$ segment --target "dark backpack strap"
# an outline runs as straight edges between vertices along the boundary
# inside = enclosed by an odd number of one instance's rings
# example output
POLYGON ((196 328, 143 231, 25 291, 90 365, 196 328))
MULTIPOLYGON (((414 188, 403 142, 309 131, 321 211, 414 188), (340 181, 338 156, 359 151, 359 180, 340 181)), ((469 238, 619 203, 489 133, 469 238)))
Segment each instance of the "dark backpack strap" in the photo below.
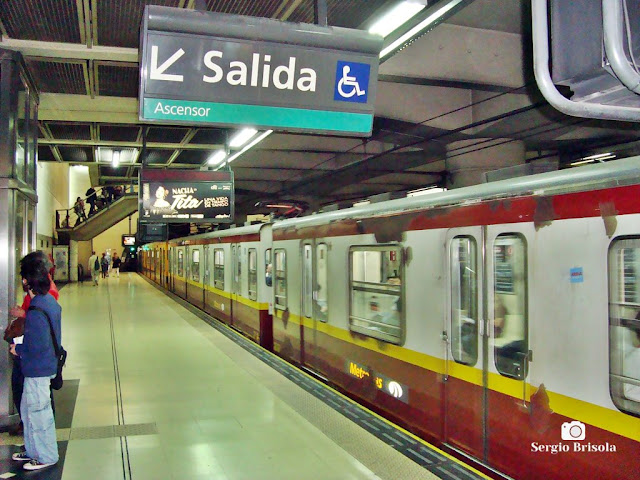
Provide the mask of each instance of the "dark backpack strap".
POLYGON ((62 352, 58 344, 52 324, 51 319, 48 314, 45 310, 39 307, 35 306, 29 306, 28 310, 35 310, 40 312, 44 314, 47 318, 50 329, 50 331, 55 353, 57 358, 59 358, 62 352))

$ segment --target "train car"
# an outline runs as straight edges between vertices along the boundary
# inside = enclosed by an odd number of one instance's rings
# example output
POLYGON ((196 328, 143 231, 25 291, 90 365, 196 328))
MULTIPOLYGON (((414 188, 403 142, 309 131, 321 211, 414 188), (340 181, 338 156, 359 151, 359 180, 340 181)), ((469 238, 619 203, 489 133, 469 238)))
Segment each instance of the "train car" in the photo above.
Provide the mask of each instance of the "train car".
POLYGON ((169 289, 194 305, 240 331, 266 348, 272 349, 272 328, 270 306, 272 294, 268 271, 271 260, 271 224, 262 224, 214 232, 168 241, 169 275, 169 289))
MULTIPOLYGON (((178 253, 202 244, 221 250, 225 284, 217 289, 218 298, 229 298, 235 292, 246 302, 248 291, 234 286, 237 278, 248 285, 248 249, 257 247, 258 275, 264 274, 264 292, 273 306, 272 350, 289 361, 316 373, 345 393, 416 434, 494 474, 521 479, 633 479, 640 469, 640 306, 640 157, 603 164, 479 185, 428 196, 396 200, 273 223, 258 240, 255 231, 243 228, 172 241, 169 248, 176 293, 189 298, 180 281, 178 253)), ((205 310, 234 326, 243 308, 219 307, 215 298, 204 299, 205 310)))
POLYGON ((285 358, 314 371, 351 396, 417 434, 492 470, 520 479, 636 478, 640 469, 640 392, 640 368, 640 323, 636 319, 640 307, 640 215, 640 158, 603 165, 533 176, 460 189, 433 196, 403 199, 274 223, 273 230, 274 278, 274 350, 285 358))

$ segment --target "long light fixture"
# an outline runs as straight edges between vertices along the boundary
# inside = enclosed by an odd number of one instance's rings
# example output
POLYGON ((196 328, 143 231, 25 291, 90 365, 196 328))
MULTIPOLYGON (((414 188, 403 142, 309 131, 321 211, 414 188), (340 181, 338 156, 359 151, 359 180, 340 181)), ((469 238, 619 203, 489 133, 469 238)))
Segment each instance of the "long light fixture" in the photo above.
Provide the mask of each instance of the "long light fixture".
POLYGON ((115 169, 116 168, 119 166, 120 162, 120 158, 121 152, 118 150, 114 150, 112 156, 112 165, 115 169))
POLYGON ((373 34, 377 34, 385 37, 394 31, 426 7, 424 5, 414 2, 402 1, 388 12, 373 25, 369 29, 368 31, 373 34))
POLYGON ((223 162, 226 156, 226 152, 223 150, 218 150, 210 156, 208 160, 208 164, 211 165, 217 165, 223 162))
POLYGON ((415 190, 414 190, 407 192, 407 197, 412 197, 432 194, 439 193, 446 191, 446 189, 438 187, 427 187, 415 190))
POLYGON ((607 153, 597 154, 581 158, 580 160, 570 163, 570 166, 578 166, 592 163, 601 162, 612 159, 616 158, 616 154, 609 152, 607 153))
MULTIPOLYGON (((239 151, 230 156, 226 160, 227 164, 231 162, 243 154, 257 144, 263 140, 273 132, 273 130, 267 130, 258 136, 248 144, 239 151)), ((222 167, 221 165, 218 169, 222 167)))
POLYGON ((444 15, 463 1, 464 0, 451 0, 450 2, 438 9, 418 24, 406 32, 381 51, 379 57, 382 58, 394 51, 403 44, 419 34, 422 31, 437 21, 444 15))
POLYGON ((229 144, 229 148, 239 148, 246 144, 257 132, 257 130, 252 128, 245 128, 232 137, 229 144))

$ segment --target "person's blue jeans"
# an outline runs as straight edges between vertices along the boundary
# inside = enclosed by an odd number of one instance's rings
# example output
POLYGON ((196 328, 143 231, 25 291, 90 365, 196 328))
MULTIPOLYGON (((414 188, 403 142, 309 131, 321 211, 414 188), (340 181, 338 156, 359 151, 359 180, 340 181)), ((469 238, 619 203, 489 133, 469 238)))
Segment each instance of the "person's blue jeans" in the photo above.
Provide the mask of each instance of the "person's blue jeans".
POLYGON ((24 437, 26 453, 31 458, 41 463, 56 463, 59 458, 56 434, 55 422, 51 405, 50 392, 50 383, 52 377, 25 377, 21 408, 21 415, 24 427, 24 437))

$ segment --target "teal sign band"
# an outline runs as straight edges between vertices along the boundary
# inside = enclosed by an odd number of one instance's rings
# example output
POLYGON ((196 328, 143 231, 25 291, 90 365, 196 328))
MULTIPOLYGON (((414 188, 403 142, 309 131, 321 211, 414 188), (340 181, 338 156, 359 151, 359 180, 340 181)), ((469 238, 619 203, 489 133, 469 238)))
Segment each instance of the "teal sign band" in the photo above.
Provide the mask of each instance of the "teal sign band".
POLYGON ((372 131, 373 115, 368 114, 265 106, 190 101, 144 98, 143 113, 144 120, 166 120, 189 123, 213 123, 231 125, 249 125, 260 127, 325 131, 348 132, 363 134, 368 134, 372 131))

